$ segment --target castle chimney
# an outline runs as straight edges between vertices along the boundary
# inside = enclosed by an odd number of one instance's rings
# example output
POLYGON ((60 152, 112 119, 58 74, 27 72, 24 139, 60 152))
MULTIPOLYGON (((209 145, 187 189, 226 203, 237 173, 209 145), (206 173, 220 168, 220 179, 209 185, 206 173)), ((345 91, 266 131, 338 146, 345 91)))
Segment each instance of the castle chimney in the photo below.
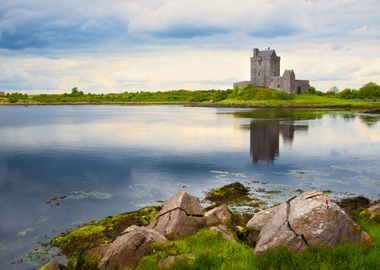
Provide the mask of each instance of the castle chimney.
POLYGON ((259 52, 259 49, 258 48, 254 48, 253 51, 253 57, 257 57, 259 52))

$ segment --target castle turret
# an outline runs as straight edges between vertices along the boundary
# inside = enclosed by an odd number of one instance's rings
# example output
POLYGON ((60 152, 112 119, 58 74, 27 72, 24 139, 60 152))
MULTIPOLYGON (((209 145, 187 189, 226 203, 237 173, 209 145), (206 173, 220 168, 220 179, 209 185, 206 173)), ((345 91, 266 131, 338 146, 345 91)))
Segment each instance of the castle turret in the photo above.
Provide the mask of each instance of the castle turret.
POLYGON ((254 48, 253 51, 253 57, 257 57, 259 52, 259 49, 258 48, 254 48))

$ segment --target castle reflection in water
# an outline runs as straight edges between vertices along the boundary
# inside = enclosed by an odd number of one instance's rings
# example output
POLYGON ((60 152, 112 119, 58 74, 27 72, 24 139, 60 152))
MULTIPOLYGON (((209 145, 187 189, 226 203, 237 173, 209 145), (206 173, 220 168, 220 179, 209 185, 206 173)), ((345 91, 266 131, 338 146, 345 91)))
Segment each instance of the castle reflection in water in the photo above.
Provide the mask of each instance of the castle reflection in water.
POLYGON ((250 129, 250 149, 252 161, 253 163, 257 163, 262 160, 268 164, 273 163, 274 159, 279 156, 279 139, 280 135, 281 135, 285 143, 292 143, 296 131, 308 131, 308 125, 297 125, 293 122, 288 122, 272 121, 252 121, 249 127, 250 129))

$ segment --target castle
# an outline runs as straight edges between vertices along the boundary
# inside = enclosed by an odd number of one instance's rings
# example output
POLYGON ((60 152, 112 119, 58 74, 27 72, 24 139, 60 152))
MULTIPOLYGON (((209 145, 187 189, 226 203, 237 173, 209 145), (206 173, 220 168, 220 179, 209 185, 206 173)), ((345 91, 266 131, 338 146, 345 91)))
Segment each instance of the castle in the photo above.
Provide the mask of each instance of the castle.
POLYGON ((234 83, 233 86, 235 88, 244 88, 248 86, 254 87, 259 86, 267 87, 284 91, 290 94, 299 94, 307 91, 310 85, 308 80, 296 80, 294 70, 285 70, 283 76, 280 76, 280 62, 281 58, 277 56, 275 50, 268 49, 261 51, 255 47, 253 50, 253 57, 250 58, 251 62, 251 81, 243 81, 234 83))

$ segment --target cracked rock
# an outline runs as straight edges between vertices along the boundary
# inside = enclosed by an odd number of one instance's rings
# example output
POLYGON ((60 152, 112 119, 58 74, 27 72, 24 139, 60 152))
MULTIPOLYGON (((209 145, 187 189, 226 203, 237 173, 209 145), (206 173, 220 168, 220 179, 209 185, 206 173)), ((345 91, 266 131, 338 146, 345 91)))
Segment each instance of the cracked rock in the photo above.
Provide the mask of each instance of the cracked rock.
POLYGON ((325 245, 331 248, 342 242, 362 242, 371 243, 372 241, 369 235, 358 226, 338 205, 331 201, 331 199, 321 192, 317 191, 310 191, 291 198, 279 206, 276 212, 268 222, 263 227, 259 235, 258 241, 255 250, 255 255, 260 254, 269 248, 281 246, 286 246, 297 252, 301 252, 309 245, 325 245))
POLYGON ((149 227, 154 229, 161 233, 168 239, 175 240, 194 233, 205 225, 204 218, 203 209, 197 197, 192 196, 185 192, 180 192, 175 195, 166 201, 163 207, 150 224, 149 227))
POLYGON ((262 210, 255 214, 254 215, 248 222, 246 226, 247 226, 248 229, 254 229, 258 231, 261 231, 263 227, 264 227, 277 211, 279 207, 280 206, 277 206, 262 210))
POLYGON ((155 230, 147 227, 141 227, 133 225, 127 228, 115 241, 108 245, 104 255, 98 266, 99 269, 103 270, 120 269, 124 269, 130 267, 135 267, 143 256, 147 255, 150 251, 151 245, 154 243, 158 242, 162 243, 168 240, 161 234, 155 230))

